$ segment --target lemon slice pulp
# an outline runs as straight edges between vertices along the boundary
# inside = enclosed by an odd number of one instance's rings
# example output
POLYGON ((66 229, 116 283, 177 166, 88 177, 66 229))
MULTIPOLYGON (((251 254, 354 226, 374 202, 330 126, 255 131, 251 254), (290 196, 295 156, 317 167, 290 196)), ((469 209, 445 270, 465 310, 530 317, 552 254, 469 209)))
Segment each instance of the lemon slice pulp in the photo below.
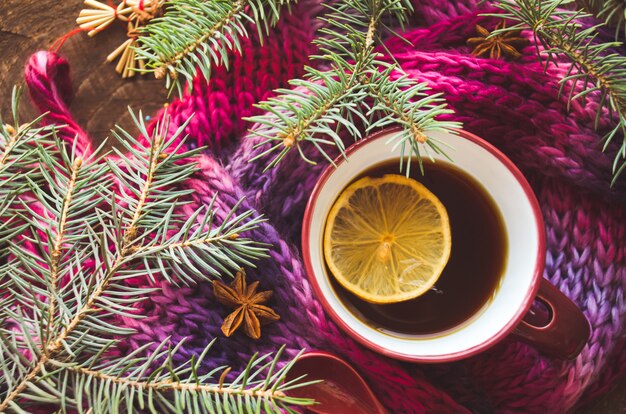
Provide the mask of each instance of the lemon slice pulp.
POLYGON ((393 303, 416 298, 430 289, 438 279, 449 258, 451 249, 451 234, 447 211, 437 197, 418 181, 404 176, 388 174, 378 178, 365 177, 354 182, 342 192, 330 211, 325 229, 323 245, 325 258, 328 268, 340 284, 347 290, 366 301, 374 303, 393 303))

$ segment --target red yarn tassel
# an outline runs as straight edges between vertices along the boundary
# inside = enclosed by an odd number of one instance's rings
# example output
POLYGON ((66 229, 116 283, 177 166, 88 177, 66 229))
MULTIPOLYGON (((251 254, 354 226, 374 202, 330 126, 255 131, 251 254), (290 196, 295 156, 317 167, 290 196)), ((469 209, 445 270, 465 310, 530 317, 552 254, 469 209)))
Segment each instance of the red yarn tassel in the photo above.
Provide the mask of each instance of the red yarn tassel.
POLYGON ((43 120, 47 124, 55 124, 61 127, 58 132, 59 136, 68 143, 72 143, 77 140, 77 149, 81 155, 90 151, 91 143, 86 133, 76 122, 70 112, 69 105, 73 97, 73 93, 70 76, 70 69, 67 60, 53 52, 40 51, 31 56, 25 67, 25 79, 28 86, 32 101, 42 113, 47 113, 43 120))

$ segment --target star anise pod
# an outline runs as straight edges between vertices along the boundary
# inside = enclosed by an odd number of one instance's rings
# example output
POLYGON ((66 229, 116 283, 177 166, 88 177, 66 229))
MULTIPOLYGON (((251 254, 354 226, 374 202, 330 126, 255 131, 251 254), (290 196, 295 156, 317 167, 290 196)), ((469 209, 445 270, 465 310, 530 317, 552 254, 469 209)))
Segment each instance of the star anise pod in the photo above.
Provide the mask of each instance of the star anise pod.
POLYGON ((248 286, 246 280, 245 273, 242 268, 236 275, 235 279, 229 286, 220 281, 213 281, 213 292, 219 302, 236 309, 224 319, 221 329, 225 336, 229 337, 243 324, 244 333, 253 339, 259 339, 261 335, 261 324, 273 322, 279 320, 280 316, 270 308, 261 304, 268 301, 271 297, 273 292, 269 291, 256 292, 259 282, 255 281, 248 286))
MULTIPOLYGON (((498 59, 504 56, 508 56, 514 60, 522 56, 519 50, 528 45, 530 41, 520 36, 522 30, 512 30, 493 36, 489 38, 490 32, 480 25, 476 25, 476 31, 479 36, 467 39, 468 46, 473 47, 472 54, 476 56, 488 56, 492 59, 498 59)), ((503 19, 496 27, 494 31, 506 28, 506 24, 503 19)))

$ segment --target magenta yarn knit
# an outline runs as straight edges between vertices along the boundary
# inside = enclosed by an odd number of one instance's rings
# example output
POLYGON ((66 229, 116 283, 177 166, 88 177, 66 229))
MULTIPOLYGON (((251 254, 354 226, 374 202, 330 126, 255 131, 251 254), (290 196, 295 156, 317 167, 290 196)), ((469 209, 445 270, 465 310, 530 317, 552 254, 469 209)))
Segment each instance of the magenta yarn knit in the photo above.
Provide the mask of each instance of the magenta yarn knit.
MULTIPOLYGON (((222 216, 243 195, 247 196, 244 208, 256 208, 270 219, 250 236, 273 245, 271 257, 248 274, 252 280, 260 280, 262 288, 276 291, 272 305, 281 316, 281 321, 265 328, 262 340, 254 343, 242 335, 224 338, 219 329, 225 310, 214 301, 209 284, 180 289, 160 281, 162 289, 138 305, 146 319, 121 321, 138 331, 125 343, 130 349, 171 335, 176 342, 186 337, 181 362, 218 337, 209 365, 241 366, 254 351, 266 352, 284 343, 291 354, 302 348, 331 350, 350 360, 367 379, 392 413, 530 412, 566 413, 605 390, 626 368, 624 337, 626 263, 624 181, 615 189, 609 190, 611 154, 601 153, 600 134, 593 130, 596 103, 576 104, 568 112, 565 100, 558 97, 557 69, 544 73, 531 45, 517 63, 471 57, 464 41, 473 35, 476 22, 491 29, 496 21, 477 16, 475 3, 430 0, 415 4, 422 27, 405 33, 415 47, 393 39, 386 45, 404 70, 415 79, 428 82, 435 92, 443 92, 465 129, 493 142, 519 166, 531 183, 542 206, 549 241, 545 276, 578 304, 592 324, 592 336, 580 356, 574 361, 557 361, 542 356, 528 346, 509 338, 481 355, 457 363, 424 366, 399 363, 367 351, 346 336, 324 313, 304 274, 297 243, 304 205, 325 162, 312 166, 303 163, 293 153, 276 169, 263 173, 264 162, 248 162, 264 148, 252 149, 256 139, 244 136, 247 125, 239 119, 254 112, 251 105, 302 72, 302 66, 311 50, 314 27, 312 19, 319 11, 316 1, 302 1, 294 10, 294 15, 283 19, 262 48, 254 38, 244 45, 245 56, 235 57, 230 71, 218 70, 209 84, 197 80, 194 92, 171 104, 169 111, 178 125, 192 113, 197 114, 187 130, 194 143, 210 145, 213 151, 200 159, 200 169, 186 185, 194 190, 194 205, 186 206, 188 212, 217 195, 222 216)), ((52 111, 48 121, 69 124, 64 136, 70 140, 77 131, 84 149, 89 140, 67 113, 70 95, 67 63, 55 55, 39 53, 30 60, 26 74, 34 101, 43 111, 52 111)), ((316 153, 308 147, 311 158, 316 153)))

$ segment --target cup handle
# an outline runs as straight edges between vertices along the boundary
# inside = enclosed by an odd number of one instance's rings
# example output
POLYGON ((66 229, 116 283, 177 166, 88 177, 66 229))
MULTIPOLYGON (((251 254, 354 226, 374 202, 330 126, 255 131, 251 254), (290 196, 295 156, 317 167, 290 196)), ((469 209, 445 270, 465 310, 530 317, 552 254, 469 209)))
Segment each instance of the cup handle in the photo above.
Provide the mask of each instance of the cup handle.
POLYGON ((521 340, 530 344, 546 355, 562 359, 573 359, 579 354, 589 338, 590 332, 590 324, 580 309, 557 288, 542 278, 537 296, 549 309, 549 321, 543 326, 537 326, 530 323, 528 318, 523 319, 514 330, 513 334, 521 340))

